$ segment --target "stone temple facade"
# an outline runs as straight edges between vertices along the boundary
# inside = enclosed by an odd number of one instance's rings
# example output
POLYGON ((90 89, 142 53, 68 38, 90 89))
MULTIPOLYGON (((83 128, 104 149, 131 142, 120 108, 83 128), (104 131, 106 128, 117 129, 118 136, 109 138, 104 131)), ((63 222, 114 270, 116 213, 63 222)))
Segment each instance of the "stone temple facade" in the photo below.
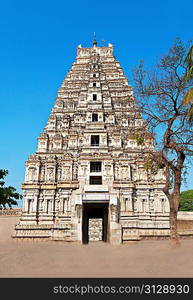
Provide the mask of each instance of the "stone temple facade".
POLYGON ((164 172, 160 169, 156 172, 149 171, 145 166, 147 159, 146 154, 154 150, 152 135, 146 129, 146 124, 136 103, 133 91, 127 80, 119 63, 113 54, 113 47, 110 43, 107 47, 98 47, 95 39, 91 48, 84 48, 78 45, 76 59, 58 91, 58 95, 46 126, 38 139, 38 147, 36 153, 30 156, 26 163, 25 181, 23 185, 24 203, 21 219, 15 228, 14 238, 34 238, 68 241, 78 241, 84 243, 91 241, 101 240, 116 244, 132 240, 139 240, 143 238, 153 238, 169 236, 169 203, 162 190, 165 182, 164 172), (140 134, 144 140, 143 144, 139 143, 138 138, 140 134))

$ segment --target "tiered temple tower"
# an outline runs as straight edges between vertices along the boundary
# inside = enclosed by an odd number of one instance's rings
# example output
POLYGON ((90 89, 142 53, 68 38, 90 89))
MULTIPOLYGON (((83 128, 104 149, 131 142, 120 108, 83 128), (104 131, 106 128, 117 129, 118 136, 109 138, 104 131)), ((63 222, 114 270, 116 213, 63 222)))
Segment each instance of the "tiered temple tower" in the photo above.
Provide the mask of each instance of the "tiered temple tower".
POLYGON ((119 63, 113 55, 113 47, 110 43, 107 47, 98 47, 95 39, 92 48, 77 47, 77 58, 58 91, 58 95, 47 124, 43 132, 38 139, 38 148, 35 154, 31 155, 26 163, 26 170, 25 181, 23 185, 24 203, 22 215, 19 222, 16 226, 14 237, 19 238, 37 238, 68 241, 78 241, 86 243, 90 240, 101 240, 116 244, 131 240, 138 240, 142 238, 165 236, 169 235, 169 203, 162 190, 165 180, 163 169, 153 173, 145 167, 148 153, 154 150, 152 135, 147 131, 146 124, 136 103, 133 91, 127 80, 119 63))

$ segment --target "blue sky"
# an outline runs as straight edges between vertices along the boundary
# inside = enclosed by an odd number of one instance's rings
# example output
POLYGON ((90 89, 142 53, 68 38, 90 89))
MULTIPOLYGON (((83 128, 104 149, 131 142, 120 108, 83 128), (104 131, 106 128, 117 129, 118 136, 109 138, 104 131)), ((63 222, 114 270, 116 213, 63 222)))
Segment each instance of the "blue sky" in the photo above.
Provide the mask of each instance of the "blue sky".
MULTIPOLYGON (((148 65, 153 65, 158 57, 167 51, 176 37, 180 37, 186 42, 192 38, 193 20, 192 16, 193 8, 193 0, 156 0, 121 0, 117 1, 109 0, 86 1, 82 0, 67 1, 63 0, 47 1, 38 0, 28 1, 4 1, 0 1, 0 99, 1 103, 0 110, 1 142, 0 151, 0 168, 7 168, 9 172, 6 183, 17 187, 19 191, 24 177, 25 161, 29 155, 35 152, 37 143, 37 137, 42 131, 46 123, 57 94, 57 90, 75 58, 77 45, 91 46, 93 33, 96 32, 99 45, 103 41, 114 44, 116 57, 120 62, 126 75, 130 78, 131 70, 143 58, 148 65)), ((193 176, 192 166, 187 181, 187 186, 183 185, 183 189, 193 188, 192 180, 193 176)))

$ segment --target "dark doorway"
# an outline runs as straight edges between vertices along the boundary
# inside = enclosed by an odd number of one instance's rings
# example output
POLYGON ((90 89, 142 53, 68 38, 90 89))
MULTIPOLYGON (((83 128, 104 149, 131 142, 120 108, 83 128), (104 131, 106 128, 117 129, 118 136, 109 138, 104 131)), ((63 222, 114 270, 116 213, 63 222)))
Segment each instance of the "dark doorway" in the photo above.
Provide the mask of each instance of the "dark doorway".
POLYGON ((98 114, 94 113, 92 115, 92 122, 98 122, 98 114))
POLYGON ((102 219, 102 241, 107 242, 108 234, 108 203, 83 203, 82 228, 82 240, 83 244, 88 244, 89 242, 89 219, 93 218, 94 219, 98 219, 96 218, 102 219))
POLYGON ((91 135, 91 146, 97 146, 98 148, 99 144, 99 135, 91 135))
POLYGON ((97 99, 97 94, 93 94, 93 101, 96 101, 97 99))

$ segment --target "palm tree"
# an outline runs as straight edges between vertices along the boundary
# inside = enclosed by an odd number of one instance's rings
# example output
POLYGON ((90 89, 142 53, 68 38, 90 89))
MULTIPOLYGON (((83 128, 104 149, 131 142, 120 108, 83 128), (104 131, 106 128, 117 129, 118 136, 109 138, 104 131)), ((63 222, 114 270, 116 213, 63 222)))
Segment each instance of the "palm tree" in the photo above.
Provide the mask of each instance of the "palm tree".
MULTIPOLYGON (((187 83, 193 80, 193 45, 192 45, 185 59, 185 63, 187 67, 187 71, 184 77, 184 81, 187 83)), ((183 105, 190 104, 190 107, 188 111, 188 115, 189 121, 193 121, 193 87, 191 87, 186 93, 183 99, 182 103, 183 105)))
POLYGON ((19 193, 17 193, 15 188, 11 186, 7 186, 9 187, 4 187, 3 190, 2 196, 3 196, 0 201, 0 204, 5 208, 6 208, 6 204, 10 207, 8 208, 12 208, 12 205, 17 205, 17 201, 16 200, 20 199, 20 197, 19 193))

